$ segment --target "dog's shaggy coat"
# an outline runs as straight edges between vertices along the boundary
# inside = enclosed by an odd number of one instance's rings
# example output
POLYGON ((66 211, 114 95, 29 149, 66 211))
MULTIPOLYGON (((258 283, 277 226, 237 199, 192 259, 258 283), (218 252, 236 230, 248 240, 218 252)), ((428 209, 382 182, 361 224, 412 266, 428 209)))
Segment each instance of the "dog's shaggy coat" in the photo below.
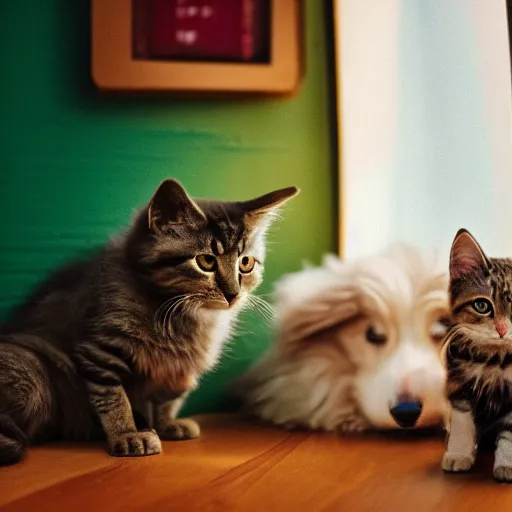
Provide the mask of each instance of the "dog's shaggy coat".
POLYGON ((402 399, 420 400, 423 408, 416 426, 421 427, 440 424, 445 414, 446 402, 444 396, 445 372, 440 361, 440 343, 446 332, 448 321, 447 273, 434 255, 422 254, 410 247, 398 246, 383 254, 344 264, 336 256, 327 256, 320 268, 310 268, 284 277, 277 285, 276 294, 277 331, 275 343, 267 354, 237 382, 236 387, 250 413, 283 426, 342 431, 359 431, 371 428, 396 428, 397 424, 389 410, 402 399))

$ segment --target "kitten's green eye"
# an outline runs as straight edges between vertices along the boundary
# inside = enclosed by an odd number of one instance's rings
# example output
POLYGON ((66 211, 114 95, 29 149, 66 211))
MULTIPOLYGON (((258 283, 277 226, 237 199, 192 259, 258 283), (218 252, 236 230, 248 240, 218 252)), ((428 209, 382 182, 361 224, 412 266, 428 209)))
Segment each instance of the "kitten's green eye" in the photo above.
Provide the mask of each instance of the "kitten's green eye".
POLYGON ((493 309, 492 305, 490 301, 486 299, 479 298, 479 299, 474 300, 472 304, 472 308, 476 311, 475 312, 481 315, 487 315, 491 313, 493 309))
POLYGON ((254 268, 256 262, 254 257, 250 256, 244 256, 240 259, 239 266, 240 272, 246 274, 251 272, 254 268))
POLYGON ((201 270, 205 271, 206 272, 211 272, 215 270, 217 265, 217 262, 215 257, 211 255, 207 254, 203 254, 196 257, 196 261, 201 270))

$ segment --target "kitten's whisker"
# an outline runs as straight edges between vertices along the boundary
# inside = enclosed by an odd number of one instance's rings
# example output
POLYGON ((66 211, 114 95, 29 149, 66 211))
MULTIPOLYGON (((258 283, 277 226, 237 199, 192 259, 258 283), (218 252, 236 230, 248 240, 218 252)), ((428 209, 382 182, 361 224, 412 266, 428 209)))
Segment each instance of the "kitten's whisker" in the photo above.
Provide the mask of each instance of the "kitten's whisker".
POLYGON ((266 301, 260 297, 256 296, 253 296, 254 301, 260 308, 265 310, 274 321, 276 318, 275 312, 273 307, 266 301))
POLYGON ((255 311, 257 312, 271 325, 275 322, 275 317, 272 312, 271 312, 264 307, 262 302, 255 298, 255 296, 250 296, 248 301, 255 311))
POLYGON ((174 296, 168 299, 163 303, 162 303, 156 311, 154 315, 153 320, 157 323, 159 319, 165 308, 174 301, 175 301, 180 298, 185 296, 185 294, 179 294, 181 295, 174 296))
POLYGON ((164 320, 169 308, 179 299, 174 299, 171 301, 167 301, 160 310, 158 315, 157 318, 157 323, 163 332, 166 332, 163 328, 164 324, 164 320))
POLYGON ((259 304, 261 308, 266 310, 269 314, 271 316, 274 318, 276 317, 275 312, 273 308, 267 304, 262 302, 259 302, 259 304))
POLYGON ((182 297, 171 305, 168 309, 164 318, 164 323, 165 325, 168 321, 180 306, 186 302, 188 298, 189 297, 186 296, 182 297))
POLYGON ((267 292, 269 293, 254 295, 251 296, 253 297, 262 298, 264 299, 266 297, 273 296, 273 292, 267 292))
POLYGON ((158 308, 155 312, 153 318, 153 320, 156 324, 159 320, 159 318, 163 310, 172 299, 168 299, 158 307, 158 308))
POLYGON ((188 294, 185 294, 180 297, 168 307, 165 313, 162 324, 163 332, 170 336, 172 335, 171 320, 173 313, 179 306, 183 302, 188 298, 188 294))
POLYGON ((163 325, 166 333, 171 336, 173 332, 172 324, 174 320, 180 325, 187 320, 183 318, 175 314, 180 308, 185 309, 191 306, 195 308, 200 306, 199 302, 194 300, 194 299, 202 296, 202 294, 196 293, 190 294, 185 294, 178 300, 171 305, 167 310, 164 317, 163 325))
POLYGON ((258 313, 270 324, 274 323, 273 322, 273 318, 264 310, 257 306, 255 306, 254 309, 254 311, 258 313))
POLYGON ((273 307, 271 303, 264 299, 264 297, 269 295, 270 294, 266 294, 264 295, 253 295, 252 297, 256 300, 260 302, 264 303, 270 307, 273 307))

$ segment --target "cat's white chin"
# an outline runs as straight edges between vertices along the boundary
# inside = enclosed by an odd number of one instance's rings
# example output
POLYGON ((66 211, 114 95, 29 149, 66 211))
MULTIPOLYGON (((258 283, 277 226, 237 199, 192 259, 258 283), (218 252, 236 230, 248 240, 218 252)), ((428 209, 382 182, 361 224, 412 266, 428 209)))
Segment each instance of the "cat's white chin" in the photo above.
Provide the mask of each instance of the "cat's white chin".
POLYGON ((229 304, 225 298, 211 299, 203 302, 202 307, 203 309, 217 311, 228 311, 240 312, 244 307, 247 303, 247 299, 248 297, 246 293, 242 292, 233 300, 229 304))
POLYGON ((205 302, 203 306, 205 309, 216 310, 232 310, 237 309, 242 301, 238 298, 229 303, 225 300, 220 299, 218 300, 213 300, 205 302))
POLYGON ((206 302, 203 304, 203 308, 213 310, 226 310, 230 309, 230 304, 225 300, 218 299, 214 300, 210 300, 206 302))

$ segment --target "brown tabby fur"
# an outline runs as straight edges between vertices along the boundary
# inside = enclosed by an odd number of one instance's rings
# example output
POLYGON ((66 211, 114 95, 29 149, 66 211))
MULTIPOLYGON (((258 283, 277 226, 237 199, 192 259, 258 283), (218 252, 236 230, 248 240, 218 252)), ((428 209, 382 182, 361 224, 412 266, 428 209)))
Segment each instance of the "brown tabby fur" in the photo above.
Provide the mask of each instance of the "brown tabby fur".
POLYGON ((179 408, 202 374, 216 363, 238 313, 262 279, 264 252, 264 234, 277 207, 298 192, 296 188, 283 189, 246 202, 193 201, 175 180, 167 180, 161 184, 149 204, 136 218, 131 228, 94 255, 61 269, 39 288, 0 330, 0 466, 19 461, 27 444, 52 439, 80 440, 106 437, 111 455, 121 456, 151 455, 161 451, 160 439, 190 439, 199 435, 199 428, 192 420, 175 420, 179 408), (207 269, 205 261, 213 265, 207 269))
POLYGON ((491 432, 497 435, 494 470, 494 477, 500 481, 512 481, 512 346, 511 329, 512 313, 511 309, 512 259, 488 258, 473 237, 466 230, 460 230, 453 243, 450 260, 450 292, 453 326, 445 341, 444 352, 447 369, 447 394, 452 406, 452 415, 447 449, 443 461, 443 468, 447 471, 465 471, 470 469, 475 461, 477 443, 482 435, 491 432))

